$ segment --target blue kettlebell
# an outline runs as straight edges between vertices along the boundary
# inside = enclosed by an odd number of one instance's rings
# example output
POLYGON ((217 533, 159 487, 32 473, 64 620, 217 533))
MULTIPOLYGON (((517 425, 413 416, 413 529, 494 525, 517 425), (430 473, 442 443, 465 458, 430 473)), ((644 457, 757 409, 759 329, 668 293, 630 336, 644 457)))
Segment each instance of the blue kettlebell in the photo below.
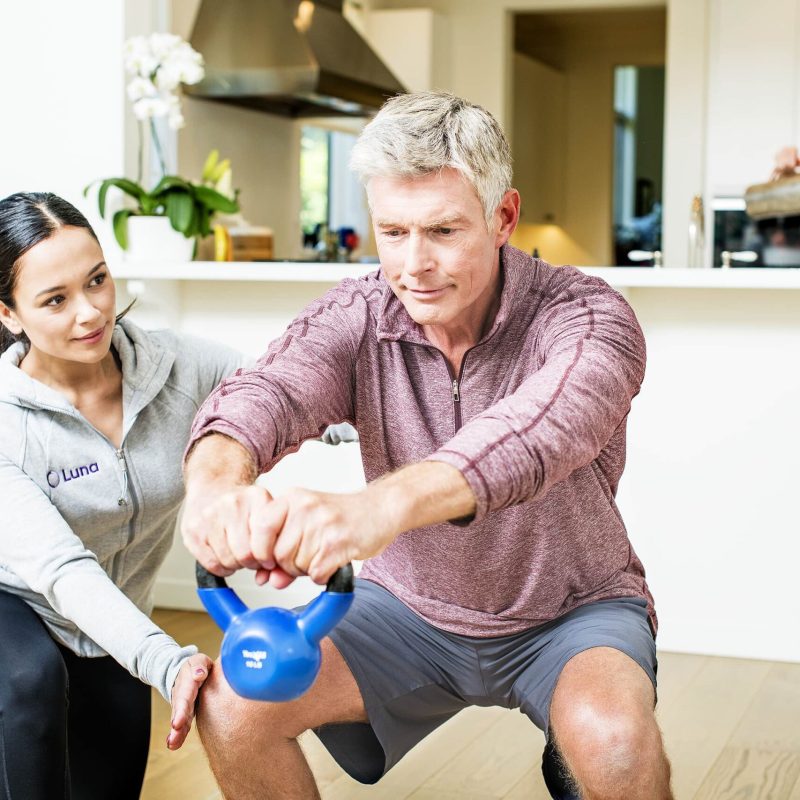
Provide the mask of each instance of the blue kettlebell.
POLYGON ((345 615, 354 598, 354 581, 352 565, 339 568, 330 579, 325 590, 300 612, 273 607, 249 609, 223 579, 213 575, 196 563, 196 578, 200 600, 212 618, 224 632, 221 654, 222 669, 226 679, 237 694, 248 699, 276 702, 295 699, 307 691, 315 680, 321 663, 320 641, 345 615))

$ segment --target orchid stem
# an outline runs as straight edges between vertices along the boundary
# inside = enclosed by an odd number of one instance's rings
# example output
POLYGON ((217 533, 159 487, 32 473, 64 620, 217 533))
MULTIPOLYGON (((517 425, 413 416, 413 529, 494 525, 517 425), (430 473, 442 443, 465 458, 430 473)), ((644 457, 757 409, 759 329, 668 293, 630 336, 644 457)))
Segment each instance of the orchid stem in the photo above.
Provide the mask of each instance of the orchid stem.
POLYGON ((161 169, 161 173, 162 177, 166 175, 166 167, 164 157, 158 137, 154 120, 151 118, 150 122, 151 134, 161 169))
POLYGON ((141 186, 143 177, 143 150, 144 128, 142 121, 140 120, 137 124, 139 129, 137 161, 137 183, 141 186))

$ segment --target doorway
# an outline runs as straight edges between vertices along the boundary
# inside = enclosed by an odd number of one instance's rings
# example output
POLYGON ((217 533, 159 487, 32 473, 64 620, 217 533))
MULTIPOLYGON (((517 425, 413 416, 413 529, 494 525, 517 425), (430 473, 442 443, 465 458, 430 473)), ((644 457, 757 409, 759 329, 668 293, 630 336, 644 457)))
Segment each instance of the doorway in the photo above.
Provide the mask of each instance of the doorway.
POLYGON ((635 249, 659 249, 664 110, 664 67, 666 55, 666 8, 637 8, 515 14, 514 20, 513 113, 512 143, 515 157, 515 184, 522 196, 522 217, 513 243, 553 263, 600 266, 629 263, 625 241, 634 242, 630 232, 646 226, 649 238, 642 238, 635 249), (625 107, 627 118, 617 114, 618 85, 635 99, 625 107), (649 217, 640 225, 639 216, 649 217))

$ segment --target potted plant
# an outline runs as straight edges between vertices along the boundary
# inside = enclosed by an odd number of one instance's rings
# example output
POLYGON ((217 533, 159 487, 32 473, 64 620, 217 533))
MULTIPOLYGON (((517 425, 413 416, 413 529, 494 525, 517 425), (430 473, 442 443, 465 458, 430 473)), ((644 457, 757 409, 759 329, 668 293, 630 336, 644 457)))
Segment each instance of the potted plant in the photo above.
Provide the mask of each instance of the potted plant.
POLYGON ((85 195, 94 184, 99 183, 97 198, 100 215, 105 219, 108 191, 114 186, 134 202, 114 212, 111 220, 115 238, 130 259, 191 260, 198 238, 211 233, 215 213, 233 214, 239 210, 237 194, 231 190, 230 163, 228 159, 220 161, 217 149, 208 156, 200 182, 193 182, 176 175, 168 175, 155 120, 166 117, 169 128, 176 130, 185 125, 178 93, 181 83, 192 84, 198 82, 204 75, 202 56, 180 37, 170 34, 154 33, 148 37, 134 36, 125 43, 125 65, 132 78, 127 88, 139 126, 138 176, 136 181, 121 177, 103 179, 86 186, 85 195), (151 189, 146 189, 143 180, 143 148, 147 126, 159 162, 160 177, 151 189))

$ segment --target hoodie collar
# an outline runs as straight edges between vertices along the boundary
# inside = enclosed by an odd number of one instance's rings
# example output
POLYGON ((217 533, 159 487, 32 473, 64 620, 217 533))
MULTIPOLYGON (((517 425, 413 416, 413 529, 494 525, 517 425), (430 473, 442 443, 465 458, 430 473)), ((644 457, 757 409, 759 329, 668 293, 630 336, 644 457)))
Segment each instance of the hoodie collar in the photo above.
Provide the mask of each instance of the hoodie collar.
MULTIPOLYGON (((123 381, 123 403, 126 432, 135 417, 162 389, 170 372, 176 356, 175 348, 158 341, 128 320, 122 320, 116 325, 112 335, 112 344, 120 359, 123 381)), ((77 416, 77 411, 61 393, 32 378, 20 369, 19 365, 27 351, 27 345, 20 341, 5 350, 0 358, 0 401, 37 409, 46 408, 77 416)))
MULTIPOLYGON (((501 291, 500 303, 491 329, 486 332, 480 341, 485 341, 504 325, 512 315, 520 294, 518 290, 523 277, 523 270, 531 266, 532 260, 527 254, 509 245, 504 245, 500 251, 500 269, 501 291)), ((412 319, 402 303, 386 281, 386 289, 378 318, 377 333, 379 339, 391 341, 404 341, 431 346, 431 342, 426 337, 421 326, 412 319)))

